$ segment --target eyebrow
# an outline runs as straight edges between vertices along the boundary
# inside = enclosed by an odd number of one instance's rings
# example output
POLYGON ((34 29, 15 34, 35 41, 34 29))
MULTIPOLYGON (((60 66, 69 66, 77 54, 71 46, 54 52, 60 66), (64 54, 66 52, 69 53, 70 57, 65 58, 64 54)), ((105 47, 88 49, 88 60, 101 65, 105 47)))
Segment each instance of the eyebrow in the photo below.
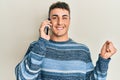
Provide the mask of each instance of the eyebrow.
MULTIPOLYGON (((57 16, 55 17, 59 16, 57 14, 53 14, 52 16, 57 16)), ((66 15, 62 15, 62 17, 67 16, 65 17, 69 17, 69 16, 65 14, 66 15)))

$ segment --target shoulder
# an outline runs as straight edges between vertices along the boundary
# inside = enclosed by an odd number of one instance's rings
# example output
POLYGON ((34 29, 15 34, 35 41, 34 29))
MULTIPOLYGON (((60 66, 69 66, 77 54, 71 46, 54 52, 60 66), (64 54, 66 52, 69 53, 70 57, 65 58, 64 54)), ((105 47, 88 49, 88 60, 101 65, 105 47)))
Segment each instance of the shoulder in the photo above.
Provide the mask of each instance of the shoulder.
POLYGON ((87 45, 83 43, 79 43, 75 41, 72 40, 72 43, 77 46, 77 51, 78 53, 77 54, 81 55, 78 57, 80 57, 82 61, 89 62, 91 62, 91 58, 90 51, 87 45))
POLYGON ((42 44, 47 44, 49 41, 41 37, 39 39, 30 43, 30 45, 34 45, 39 44, 44 45, 42 44))
POLYGON ((83 43, 79 43, 73 40, 71 40, 71 44, 75 44, 74 45, 79 47, 80 49, 84 49, 88 51, 89 51, 89 47, 85 44, 83 43))

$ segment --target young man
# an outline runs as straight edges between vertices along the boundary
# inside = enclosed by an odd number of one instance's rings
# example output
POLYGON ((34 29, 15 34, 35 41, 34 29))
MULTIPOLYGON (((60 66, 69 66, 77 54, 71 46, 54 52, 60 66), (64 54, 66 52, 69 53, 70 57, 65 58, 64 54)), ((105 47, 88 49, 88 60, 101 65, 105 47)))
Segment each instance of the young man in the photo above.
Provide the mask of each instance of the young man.
POLYGON ((51 20, 46 20, 41 23, 40 30, 40 36, 39 40, 32 43, 31 44, 25 56, 21 62, 16 66, 16 74, 17 80, 106 80, 107 72, 108 68, 108 64, 110 60, 110 58, 115 52, 116 54, 116 49, 110 41, 106 41, 102 48, 97 62, 95 68, 91 60, 90 52, 87 46, 86 45, 77 43, 70 39, 68 35, 68 31, 70 22, 70 10, 68 4, 67 4, 64 2, 57 2, 53 4, 52 4, 49 9, 49 19, 51 20), (50 30, 51 28, 52 34, 47 36, 44 30, 46 26, 49 26, 50 30))

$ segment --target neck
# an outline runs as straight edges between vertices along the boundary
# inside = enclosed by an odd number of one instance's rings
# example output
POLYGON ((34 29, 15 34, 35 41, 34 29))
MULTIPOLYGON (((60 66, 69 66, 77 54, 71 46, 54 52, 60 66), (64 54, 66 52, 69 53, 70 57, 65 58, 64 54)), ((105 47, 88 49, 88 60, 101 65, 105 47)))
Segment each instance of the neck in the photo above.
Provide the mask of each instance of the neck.
POLYGON ((53 35, 51 35, 51 40, 59 42, 61 42, 69 40, 69 39, 68 35, 63 37, 61 36, 57 37, 53 35))

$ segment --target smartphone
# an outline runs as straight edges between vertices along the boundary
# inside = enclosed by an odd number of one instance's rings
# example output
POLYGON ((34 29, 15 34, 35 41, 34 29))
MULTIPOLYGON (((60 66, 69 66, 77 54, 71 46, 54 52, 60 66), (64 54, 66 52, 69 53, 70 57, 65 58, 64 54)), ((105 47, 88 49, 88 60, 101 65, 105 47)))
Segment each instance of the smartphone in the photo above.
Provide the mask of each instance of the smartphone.
MULTIPOLYGON (((50 34, 49 33, 49 27, 47 26, 46 25, 45 30, 46 35, 50 34)), ((47 19, 50 20, 50 18, 47 19)))
POLYGON ((49 27, 47 26, 46 25, 45 30, 46 35, 48 35, 49 31, 49 27))

